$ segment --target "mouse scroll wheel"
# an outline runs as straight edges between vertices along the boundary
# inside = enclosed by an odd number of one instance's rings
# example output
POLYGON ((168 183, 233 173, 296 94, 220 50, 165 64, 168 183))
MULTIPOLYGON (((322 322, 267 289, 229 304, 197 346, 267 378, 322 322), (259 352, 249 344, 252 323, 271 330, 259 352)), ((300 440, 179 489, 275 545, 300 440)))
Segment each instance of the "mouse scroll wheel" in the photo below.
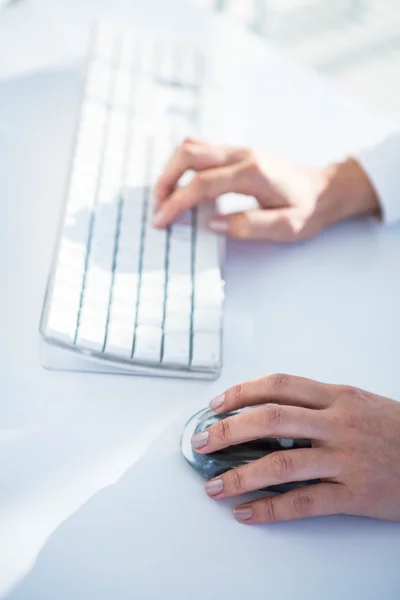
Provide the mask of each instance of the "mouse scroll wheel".
POLYGON ((279 438, 278 437, 278 441, 283 448, 293 448, 294 444, 294 440, 293 439, 279 438))

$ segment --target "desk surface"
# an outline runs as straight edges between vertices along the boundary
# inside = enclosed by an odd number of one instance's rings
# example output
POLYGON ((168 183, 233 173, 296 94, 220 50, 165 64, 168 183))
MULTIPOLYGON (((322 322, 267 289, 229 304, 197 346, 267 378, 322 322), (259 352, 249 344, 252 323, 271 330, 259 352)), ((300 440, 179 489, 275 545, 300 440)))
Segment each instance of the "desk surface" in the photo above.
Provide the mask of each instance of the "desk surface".
POLYGON ((227 516, 206 502, 200 485, 184 470, 175 449, 180 424, 219 391, 237 381, 272 372, 289 372, 327 381, 352 384, 399 399, 398 344, 400 337, 399 285, 400 230, 386 229, 370 221, 347 223, 324 233, 316 241, 294 246, 229 244, 226 271, 225 365, 221 379, 212 383, 50 372, 39 367, 37 327, 60 203, 78 95, 78 72, 75 60, 83 55, 89 22, 99 6, 146 28, 153 24, 155 9, 163 28, 206 44, 213 52, 213 66, 222 118, 207 125, 216 138, 237 141, 315 163, 325 162, 375 139, 391 125, 341 96, 311 73, 286 63, 261 41, 256 41, 182 4, 152 0, 145 3, 27 0, 0 15, 0 262, 4 288, 1 295, 0 396, 0 598, 15 587, 9 598, 160 598, 203 598, 206 592, 197 575, 207 570, 220 598, 224 597, 224 576, 234 564, 239 584, 229 588, 229 598, 245 598, 240 582, 250 591, 309 598, 397 598, 400 582, 398 559, 400 526, 358 519, 332 518, 258 529, 227 525, 227 516), (178 418, 158 460, 154 452, 138 461, 153 440, 178 418), (162 505, 149 524, 146 510, 162 505), (189 482, 184 501, 178 492, 189 482), (152 572, 161 574, 149 585, 152 572), (183 571, 185 586, 177 586, 183 571), (227 540, 218 538, 221 526, 227 540), (267 575, 261 565, 270 562, 267 575), (222 555, 220 572, 215 568, 222 555), (213 552, 200 552, 207 545, 213 552))

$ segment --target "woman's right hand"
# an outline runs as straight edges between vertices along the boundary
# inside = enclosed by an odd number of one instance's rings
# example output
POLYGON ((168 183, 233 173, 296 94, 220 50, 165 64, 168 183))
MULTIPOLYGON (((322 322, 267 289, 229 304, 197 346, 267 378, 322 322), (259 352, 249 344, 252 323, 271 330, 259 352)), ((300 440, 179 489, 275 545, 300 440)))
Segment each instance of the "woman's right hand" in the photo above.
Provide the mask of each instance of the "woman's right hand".
POLYGON ((312 237, 330 224, 357 215, 379 213, 379 203, 375 192, 366 174, 358 163, 352 159, 323 168, 317 168, 288 162, 271 156, 261 157, 249 149, 225 146, 189 137, 179 147, 166 166, 156 186, 156 192, 158 200, 153 225, 160 228, 168 226, 184 211, 208 199, 214 199, 226 193, 233 192, 255 197, 260 205, 260 209, 238 214, 214 217, 209 224, 210 228, 218 233, 244 239, 265 239, 280 242, 288 242, 312 237), (196 175, 187 186, 178 187, 179 178, 188 171, 195 171, 196 175))

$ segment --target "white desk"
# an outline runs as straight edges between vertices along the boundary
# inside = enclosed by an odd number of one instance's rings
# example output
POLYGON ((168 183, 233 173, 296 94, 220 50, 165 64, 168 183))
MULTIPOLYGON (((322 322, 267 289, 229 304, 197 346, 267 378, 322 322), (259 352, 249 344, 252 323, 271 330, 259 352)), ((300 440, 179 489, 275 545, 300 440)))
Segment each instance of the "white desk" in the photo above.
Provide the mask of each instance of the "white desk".
POLYGON ((265 528, 229 529, 229 548, 219 544, 201 552, 229 515, 204 498, 200 483, 185 472, 170 440, 160 461, 151 456, 135 466, 136 459, 177 416, 184 420, 222 389, 237 381, 276 371, 290 372, 328 381, 353 384, 393 397, 400 397, 398 353, 400 335, 399 286, 400 230, 386 230, 371 222, 348 223, 326 233, 313 242, 293 247, 230 244, 228 251, 224 373, 218 382, 209 383, 47 372, 39 364, 37 327, 65 175, 78 89, 78 76, 74 60, 83 54, 89 21, 98 6, 108 7, 115 14, 149 27, 156 13, 164 28, 215 46, 214 67, 220 90, 219 103, 239 118, 234 132, 226 131, 224 119, 209 125, 218 137, 230 138, 316 163, 323 162, 376 137, 388 125, 342 97, 308 73, 285 64, 261 42, 253 42, 229 27, 214 37, 204 15, 186 7, 178 15, 179 0, 91 2, 52 0, 27 0, 0 15, 0 271, 2 275, 0 373, 0 598, 15 586, 11 599, 130 598, 248 598, 264 589, 268 597, 396 599, 400 588, 399 526, 358 519, 332 518, 265 528), (224 586, 225 576, 236 560, 246 565, 247 573, 235 568, 236 577, 247 582, 247 593, 239 586, 224 586), (227 101, 234 74, 240 75, 241 93, 227 101), (191 481, 183 499, 169 482, 191 481), (208 591, 196 573, 208 571, 213 590, 208 591), (200 541, 190 539, 191 526, 205 532, 200 541), (158 508, 162 518, 141 513, 158 508), (145 537, 137 547, 130 542, 145 537))

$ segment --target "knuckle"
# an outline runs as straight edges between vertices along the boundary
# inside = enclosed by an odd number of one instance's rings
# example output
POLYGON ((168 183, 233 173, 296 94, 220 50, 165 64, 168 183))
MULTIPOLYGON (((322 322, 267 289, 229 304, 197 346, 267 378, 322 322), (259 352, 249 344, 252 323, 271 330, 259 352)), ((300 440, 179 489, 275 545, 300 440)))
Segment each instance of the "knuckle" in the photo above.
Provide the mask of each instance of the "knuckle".
POLYGON ((230 424, 229 419, 222 419, 213 426, 214 430, 214 434, 216 438, 222 443, 229 442, 230 438, 231 428, 230 424))
POLYGON ((357 470, 359 470, 362 464, 364 467, 364 460, 365 456, 361 454, 358 448, 353 445, 349 445, 346 448, 345 454, 344 452, 341 458, 342 458, 341 464, 343 465, 347 464, 348 465, 357 465, 357 470))
POLYGON ((360 429, 362 424, 359 416, 352 412, 348 412, 343 415, 342 419, 343 425, 344 425, 346 429, 354 430, 358 430, 360 429))
POLYGON ((336 430, 340 425, 340 420, 339 416, 335 410, 332 410, 328 409, 324 412, 321 411, 321 414, 320 416, 322 424, 325 420, 327 427, 333 429, 331 430, 336 430))
POLYGON ((260 507, 262 507, 262 520, 266 522, 276 522, 278 519, 276 508, 276 502, 275 497, 269 497, 264 500, 260 507))
POLYGON ((266 378, 266 384, 269 389, 274 392, 281 392, 286 389, 289 385, 290 381, 290 377, 286 374, 279 373, 271 375, 266 378))
POLYGON ((238 469, 233 469, 229 471, 228 480, 228 486, 233 493, 238 494, 245 492, 245 483, 243 474, 241 468, 236 468, 238 469))
POLYGON ((243 172, 247 175, 251 177, 259 175, 262 173, 261 165, 258 159, 252 151, 249 157, 248 155, 242 165, 243 172))
POLYGON ((335 410, 328 416, 327 414, 327 426, 337 435, 342 434, 349 430, 354 433, 359 430, 367 429, 367 425, 363 417, 355 412, 356 411, 346 410, 335 410))
POLYGON ((271 464, 271 469, 275 478, 278 480, 285 479, 293 475, 294 471, 294 463, 288 452, 275 452, 270 456, 271 464))
POLYGON ((182 158, 187 159, 191 157, 193 153, 192 150, 192 146, 190 138, 186 138, 181 144, 178 150, 182 158))
POLYGON ((287 240, 304 239, 307 235, 307 234, 304 228, 304 224, 303 220, 297 217, 286 217, 283 223, 283 227, 287 240))
POLYGON ((244 147, 239 149, 241 156, 243 159, 251 162, 252 161, 256 162, 257 160, 256 154, 252 148, 250 147, 244 147))
POLYGON ((255 159, 255 154, 253 149, 249 147, 241 147, 243 146, 235 148, 230 152, 230 157, 235 161, 248 161, 254 159, 255 159))
POLYGON ((339 387, 337 399, 344 402, 357 402, 361 400, 364 401, 365 397, 365 393, 361 389, 350 386, 344 385, 339 387))
POLYGON ((294 512, 301 517, 309 516, 312 513, 314 505, 314 499, 312 495, 306 490, 296 490, 293 494, 292 500, 294 512))
POLYGON ((198 193, 203 194, 202 195, 206 193, 209 186, 210 180, 208 175, 206 172, 202 172, 197 174, 193 180, 193 185, 198 192, 198 193))
POLYGON ((242 405, 244 392, 243 388, 243 384, 238 384, 233 387, 232 391, 233 401, 234 399, 234 404, 240 406, 242 405))
POLYGON ((283 409, 280 405, 270 404, 263 407, 260 411, 260 419, 262 423, 266 428, 270 428, 270 426, 278 425, 282 423, 284 419, 284 413, 283 409))
POLYGON ((352 387, 349 392, 350 397, 352 401, 364 403, 366 399, 366 393, 362 390, 360 388, 352 387))
POLYGON ((235 237, 239 238, 244 239, 251 237, 251 232, 252 232, 250 220, 248 216, 245 213, 241 214, 232 215, 230 219, 230 234, 235 237))
POLYGON ((367 403, 367 394, 361 389, 349 386, 340 386, 336 399, 335 412, 335 416, 338 426, 345 429, 356 430, 362 429, 367 426, 366 419, 362 407, 367 403))

